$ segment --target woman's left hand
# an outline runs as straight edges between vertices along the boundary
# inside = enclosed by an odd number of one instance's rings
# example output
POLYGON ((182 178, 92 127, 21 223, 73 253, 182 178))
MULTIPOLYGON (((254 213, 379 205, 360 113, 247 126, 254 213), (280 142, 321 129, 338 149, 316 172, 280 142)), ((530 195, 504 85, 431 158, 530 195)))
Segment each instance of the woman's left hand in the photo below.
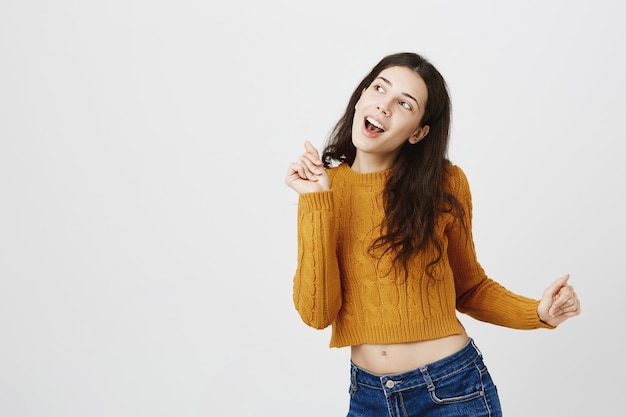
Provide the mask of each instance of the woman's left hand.
POLYGON ((538 314, 540 319, 544 322, 554 327, 557 326, 569 318, 579 315, 581 311, 580 302, 572 286, 568 284, 569 273, 553 282, 552 285, 545 290, 538 306, 538 314))

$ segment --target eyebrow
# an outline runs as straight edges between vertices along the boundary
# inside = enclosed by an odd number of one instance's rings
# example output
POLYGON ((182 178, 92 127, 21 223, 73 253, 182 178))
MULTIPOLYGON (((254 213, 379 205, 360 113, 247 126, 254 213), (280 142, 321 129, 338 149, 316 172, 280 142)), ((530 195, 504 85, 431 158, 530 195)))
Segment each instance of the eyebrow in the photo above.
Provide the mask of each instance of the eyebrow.
MULTIPOLYGON (((421 107, 419 103, 418 100, 408 93, 404 92, 401 94, 411 99, 417 104, 418 108, 422 108, 421 107)), ((390 86, 393 86, 393 84, 387 79, 381 76, 378 76, 377 78, 382 80, 387 84, 390 86)))

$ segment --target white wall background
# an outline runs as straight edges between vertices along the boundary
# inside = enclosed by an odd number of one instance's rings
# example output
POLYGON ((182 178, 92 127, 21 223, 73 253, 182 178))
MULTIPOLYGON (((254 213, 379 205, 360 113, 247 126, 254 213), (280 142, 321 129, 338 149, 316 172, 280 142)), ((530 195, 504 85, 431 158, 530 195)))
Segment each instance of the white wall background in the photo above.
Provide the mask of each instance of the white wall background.
POLYGON ((465 169, 473 189, 476 245, 482 264, 491 276, 516 292, 536 298, 555 279, 568 271, 583 303, 583 314, 554 331, 516 331, 461 318, 483 351, 498 386, 506 416, 615 415, 621 407, 624 340, 623 335, 625 275, 625 109, 624 14, 616 1, 338 1, 294 2, 277 0, 232 2, 120 0, 74 1, 4 0, 0 5, 0 417, 343 416, 347 411, 348 349, 328 349, 329 332, 306 328, 293 308, 290 289, 295 268, 296 194, 282 183, 288 163, 299 155, 306 138, 320 147, 357 83, 384 54, 406 50, 422 53, 436 64, 449 82, 454 112, 451 159, 465 169))

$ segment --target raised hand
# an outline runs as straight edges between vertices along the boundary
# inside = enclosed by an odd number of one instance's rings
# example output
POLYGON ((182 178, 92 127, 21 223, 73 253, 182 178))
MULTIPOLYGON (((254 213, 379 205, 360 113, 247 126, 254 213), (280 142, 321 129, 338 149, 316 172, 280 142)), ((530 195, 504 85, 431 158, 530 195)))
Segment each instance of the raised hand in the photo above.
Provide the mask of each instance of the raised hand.
POLYGON ((300 194, 312 192, 324 191, 330 189, 330 182, 325 170, 317 150, 309 141, 305 141, 305 151, 296 162, 292 162, 289 166, 285 180, 285 183, 300 194))
POLYGON ((554 281, 544 292, 538 307, 538 313, 541 320, 552 326, 557 326, 569 318, 579 315, 581 311, 580 302, 572 286, 568 284, 569 274, 554 281))

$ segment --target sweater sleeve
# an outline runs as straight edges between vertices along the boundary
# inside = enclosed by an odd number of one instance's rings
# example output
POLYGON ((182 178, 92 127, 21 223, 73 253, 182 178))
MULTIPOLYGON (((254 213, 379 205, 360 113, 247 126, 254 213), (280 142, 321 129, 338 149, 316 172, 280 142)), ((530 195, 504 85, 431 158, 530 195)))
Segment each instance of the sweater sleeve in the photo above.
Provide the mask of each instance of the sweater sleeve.
POLYGON ((332 324, 341 306, 342 300, 338 261, 336 253, 337 241, 337 235, 334 205, 333 189, 326 191, 300 194, 298 205, 298 262, 293 285, 293 299, 296 309, 305 323, 310 326, 318 329, 322 329, 332 324))
POLYGON ((511 328, 520 329, 553 328, 539 319, 537 311, 539 300, 529 298, 513 293, 487 276, 477 259, 472 233, 472 205, 469 184, 465 175, 459 167, 453 166, 450 178, 451 184, 451 190, 463 207, 463 225, 457 218, 448 230, 448 256, 454 275, 457 305, 459 311, 478 320, 511 328))

